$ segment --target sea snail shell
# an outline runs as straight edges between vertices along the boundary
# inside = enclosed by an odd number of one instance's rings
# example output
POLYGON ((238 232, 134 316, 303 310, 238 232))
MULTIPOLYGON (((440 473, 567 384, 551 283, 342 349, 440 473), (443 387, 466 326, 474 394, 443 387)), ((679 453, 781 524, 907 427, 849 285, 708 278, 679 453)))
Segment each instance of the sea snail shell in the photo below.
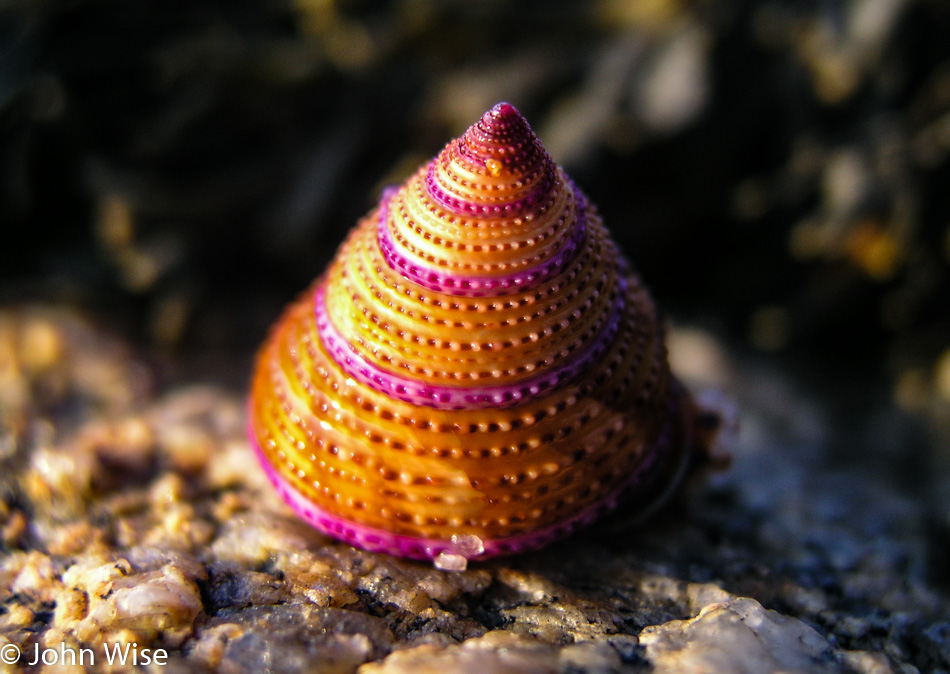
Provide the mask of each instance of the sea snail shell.
POLYGON ((379 206, 354 228, 326 272, 279 318, 259 354, 249 402, 249 437, 271 481, 297 513, 321 531, 359 547, 410 558, 431 559, 444 568, 463 568, 466 561, 537 548, 594 520, 628 497, 647 502, 673 489, 693 457, 703 455, 708 437, 696 432, 697 408, 669 370, 662 327, 651 299, 618 250, 591 204, 549 155, 516 108, 501 102, 399 188, 386 191, 379 206))

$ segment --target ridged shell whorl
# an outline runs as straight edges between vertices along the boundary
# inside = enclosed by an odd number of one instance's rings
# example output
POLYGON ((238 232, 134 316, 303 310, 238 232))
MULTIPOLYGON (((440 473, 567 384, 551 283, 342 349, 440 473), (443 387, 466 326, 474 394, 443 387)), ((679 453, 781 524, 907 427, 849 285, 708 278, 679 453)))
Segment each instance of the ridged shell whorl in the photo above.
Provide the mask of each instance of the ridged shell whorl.
POLYGON ((669 372, 662 330, 653 303, 612 242, 595 210, 549 155, 516 108, 502 102, 399 188, 386 191, 379 205, 350 234, 326 272, 279 320, 259 354, 249 406, 251 439, 272 482, 300 515, 328 534, 364 548, 413 558, 432 559, 445 568, 463 567, 466 561, 538 547, 591 521, 628 497, 646 502, 674 486, 693 452, 693 405, 669 372))

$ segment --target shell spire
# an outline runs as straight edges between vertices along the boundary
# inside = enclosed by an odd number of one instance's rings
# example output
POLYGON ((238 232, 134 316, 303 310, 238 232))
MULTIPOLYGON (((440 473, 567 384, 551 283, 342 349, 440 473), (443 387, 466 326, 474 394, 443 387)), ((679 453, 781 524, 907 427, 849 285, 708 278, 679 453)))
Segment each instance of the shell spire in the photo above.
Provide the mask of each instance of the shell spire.
POLYGON ((458 140, 458 159, 470 160, 473 170, 486 169, 490 175, 497 177, 504 171, 509 174, 506 179, 509 184, 525 179, 532 175, 553 174, 554 163, 524 117, 509 103, 499 103, 489 111, 458 140))
POLYGON ((490 110, 458 140, 447 145, 431 164, 421 170, 402 191, 396 193, 381 216, 387 226, 381 226, 381 246, 390 262, 410 279, 432 290, 473 297, 512 293, 556 274, 576 253, 584 234, 583 208, 579 208, 579 192, 566 181, 522 115, 511 104, 501 103, 490 110))
POLYGON ((615 247, 595 210, 544 148, 523 116, 511 104, 499 103, 399 188, 385 192, 380 204, 352 232, 325 273, 283 316, 260 352, 250 400, 250 436, 272 482, 299 514, 323 531, 361 547, 414 558, 433 559, 446 567, 544 545, 614 508, 629 492, 643 501, 671 490, 694 454, 694 405, 669 371, 661 327, 652 300, 615 247))

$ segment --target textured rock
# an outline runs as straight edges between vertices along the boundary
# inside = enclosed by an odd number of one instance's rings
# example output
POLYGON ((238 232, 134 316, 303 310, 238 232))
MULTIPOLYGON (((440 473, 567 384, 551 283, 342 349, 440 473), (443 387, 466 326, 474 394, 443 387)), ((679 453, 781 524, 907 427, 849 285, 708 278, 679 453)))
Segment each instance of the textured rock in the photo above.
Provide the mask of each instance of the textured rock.
MULTIPOLYGON (((925 502, 863 464, 830 466, 822 458, 832 426, 815 398, 803 394, 778 373, 745 366, 706 333, 675 330, 671 342, 677 368, 704 385, 719 383, 733 391, 744 430, 733 442, 733 468, 692 489, 651 521, 633 527, 620 512, 605 523, 543 550, 453 572, 352 548, 322 535, 292 516, 257 469, 245 438, 241 399, 234 393, 210 386, 175 387, 160 395, 147 394, 148 370, 130 358, 128 350, 72 316, 43 310, 43 353, 28 356, 44 370, 14 359, 0 378, 0 392, 18 404, 6 408, 0 519, 5 546, 0 558, 0 637, 22 649, 58 646, 101 648, 103 643, 133 643, 170 652, 166 672, 305 672, 497 671, 502 672, 827 672, 882 674, 948 670, 947 598, 934 579, 941 576, 925 502), (85 379, 80 386, 70 360, 88 353, 99 361, 105 381, 85 379), (40 387, 37 378, 62 378, 56 390, 40 387)), ((34 313, 1 313, 0 333, 15 343, 34 320, 34 313)))
MULTIPOLYGON (((703 608, 695 618, 645 628, 640 635, 640 643, 657 674, 668 672, 687 674, 707 672, 770 672, 839 674, 852 671, 845 663, 846 658, 858 663, 859 658, 853 655, 840 653, 820 634, 800 621, 765 609, 756 600, 739 598, 711 604, 703 608)), ((869 667, 860 671, 884 674, 892 671, 883 655, 869 658, 869 667)))
POLYGON ((445 646, 426 644, 392 654, 382 662, 365 665, 358 670, 362 674, 408 674, 415 672, 422 674, 438 674, 449 671, 464 674, 479 674, 486 671, 502 674, 554 673, 559 671, 557 654, 542 642, 501 631, 494 631, 459 645, 445 646))

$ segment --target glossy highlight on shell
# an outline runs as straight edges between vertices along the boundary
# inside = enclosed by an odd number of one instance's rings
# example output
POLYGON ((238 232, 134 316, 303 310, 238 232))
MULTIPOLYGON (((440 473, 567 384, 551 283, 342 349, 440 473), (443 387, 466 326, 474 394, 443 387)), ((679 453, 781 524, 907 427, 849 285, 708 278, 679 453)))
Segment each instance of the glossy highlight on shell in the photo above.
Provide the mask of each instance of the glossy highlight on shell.
POLYGON ((295 511, 320 530, 359 547, 417 559, 431 559, 444 568, 463 568, 466 561, 537 548, 592 521, 628 499, 639 509, 671 490, 703 447, 692 401, 669 371, 662 327, 652 300, 616 247, 593 207, 547 152, 517 109, 501 102, 399 188, 385 191, 379 205, 354 228, 326 272, 280 317, 259 354, 249 402, 249 436, 270 479, 295 511))

